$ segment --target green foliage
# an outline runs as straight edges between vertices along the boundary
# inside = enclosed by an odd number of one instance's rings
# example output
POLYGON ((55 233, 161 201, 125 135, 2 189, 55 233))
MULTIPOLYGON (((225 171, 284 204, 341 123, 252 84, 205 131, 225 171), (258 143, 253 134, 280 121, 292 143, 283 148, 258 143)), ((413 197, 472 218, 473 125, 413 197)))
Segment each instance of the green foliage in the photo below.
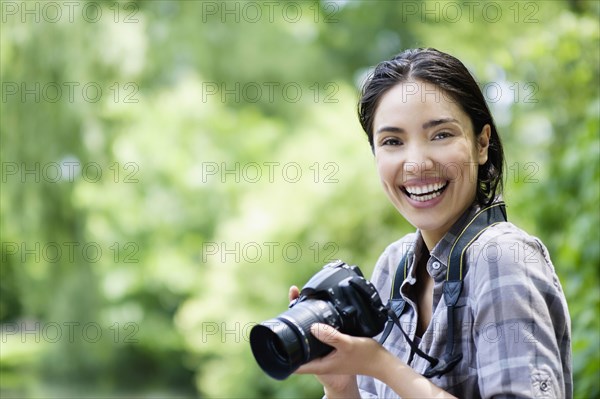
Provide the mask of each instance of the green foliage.
POLYGON ((388 203, 378 180, 370 150, 355 115, 357 84, 371 65, 407 47, 426 46, 448 51, 463 60, 482 83, 497 121, 507 154, 506 194, 511 220, 542 239, 549 248, 569 304, 572 319, 575 398, 600 396, 600 272, 600 232, 599 43, 598 2, 591 1, 494 2, 455 14, 457 2, 400 2, 378 1, 267 3, 176 1, 78 3, 71 21, 66 7, 57 23, 51 9, 38 1, 39 19, 18 9, 25 3, 3 1, 0 44, 2 189, 0 195, 2 253, 0 311, 2 337, 0 356, 1 394, 23 397, 122 395, 283 398, 320 397, 322 389, 312 376, 294 376, 283 382, 271 380, 254 363, 247 340, 250 326, 285 311, 289 285, 301 285, 332 257, 360 265, 367 276, 385 245, 413 230, 388 203))

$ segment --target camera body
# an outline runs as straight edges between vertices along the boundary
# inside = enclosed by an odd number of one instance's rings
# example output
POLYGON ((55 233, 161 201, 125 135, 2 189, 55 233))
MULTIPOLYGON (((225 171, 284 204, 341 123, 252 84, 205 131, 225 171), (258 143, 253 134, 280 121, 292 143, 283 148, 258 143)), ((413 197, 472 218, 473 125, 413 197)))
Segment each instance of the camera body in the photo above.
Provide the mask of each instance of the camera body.
POLYGON ((343 333, 355 336, 373 337, 382 331, 387 320, 387 312, 373 284, 365 279, 357 266, 350 266, 341 261, 335 261, 326 265, 304 285, 298 298, 290 304, 290 309, 276 317, 253 327, 250 333, 250 344, 257 363, 271 377, 282 380, 286 378, 303 364, 329 353, 334 349, 316 339, 310 332, 310 326, 315 323, 323 323, 332 326, 343 333))
POLYGON ((332 323, 326 323, 346 334, 357 336, 372 337, 381 332, 387 319, 387 313, 376 289, 363 275, 358 266, 350 266, 341 261, 335 261, 324 266, 322 270, 313 276, 303 287, 297 300, 290 304, 290 308, 296 306, 305 301, 312 300, 323 300, 332 304, 340 316, 341 325, 335 324, 335 318, 330 317, 332 323))

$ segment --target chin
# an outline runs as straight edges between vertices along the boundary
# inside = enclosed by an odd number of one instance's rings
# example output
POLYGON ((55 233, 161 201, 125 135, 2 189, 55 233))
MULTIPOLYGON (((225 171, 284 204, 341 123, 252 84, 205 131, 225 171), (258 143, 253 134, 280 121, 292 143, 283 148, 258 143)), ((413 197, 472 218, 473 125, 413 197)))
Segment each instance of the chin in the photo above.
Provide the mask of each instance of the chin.
POLYGON ((444 226, 441 225, 439 220, 434 220, 436 221, 431 220, 413 219, 414 220, 407 219, 414 227, 422 231, 435 231, 440 229, 444 226))

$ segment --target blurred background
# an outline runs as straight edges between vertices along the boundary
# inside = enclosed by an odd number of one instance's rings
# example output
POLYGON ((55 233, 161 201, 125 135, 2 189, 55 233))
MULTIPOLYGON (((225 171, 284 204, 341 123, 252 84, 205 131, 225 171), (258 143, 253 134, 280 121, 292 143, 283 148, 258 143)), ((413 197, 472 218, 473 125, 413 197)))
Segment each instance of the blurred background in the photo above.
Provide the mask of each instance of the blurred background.
POLYGON ((0 153, 2 157, 0 307, 0 395, 4 398, 130 397, 145 398, 319 398, 323 390, 312 376, 294 376, 282 382, 270 379, 256 366, 247 340, 251 326, 286 310, 288 286, 302 284, 332 258, 359 265, 367 276, 386 245, 413 230, 388 202, 379 183, 370 149, 355 115, 358 86, 374 64, 410 47, 434 47, 459 57, 476 76, 495 115, 506 153, 506 198, 510 220, 546 243, 566 294, 572 319, 574 383, 576 398, 600 397, 600 283, 599 1, 563 1, 456 2, 452 1, 277 1, 1 2, 0 75, 2 85, 0 153))

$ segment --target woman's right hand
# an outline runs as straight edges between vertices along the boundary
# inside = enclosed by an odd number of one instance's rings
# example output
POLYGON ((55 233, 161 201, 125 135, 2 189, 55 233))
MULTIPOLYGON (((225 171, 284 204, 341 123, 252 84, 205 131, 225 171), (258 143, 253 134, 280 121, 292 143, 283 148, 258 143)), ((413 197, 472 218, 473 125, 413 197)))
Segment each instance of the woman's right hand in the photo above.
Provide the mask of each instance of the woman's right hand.
MULTIPOLYGON (((357 383, 355 375, 339 374, 324 374, 322 375, 315 375, 318 381, 324 386, 328 399, 332 399, 339 395, 339 397, 349 397, 348 392, 354 392, 358 393, 357 383)), ((289 290, 289 301, 291 302, 299 297, 299 289, 295 286, 291 286, 289 290)))

